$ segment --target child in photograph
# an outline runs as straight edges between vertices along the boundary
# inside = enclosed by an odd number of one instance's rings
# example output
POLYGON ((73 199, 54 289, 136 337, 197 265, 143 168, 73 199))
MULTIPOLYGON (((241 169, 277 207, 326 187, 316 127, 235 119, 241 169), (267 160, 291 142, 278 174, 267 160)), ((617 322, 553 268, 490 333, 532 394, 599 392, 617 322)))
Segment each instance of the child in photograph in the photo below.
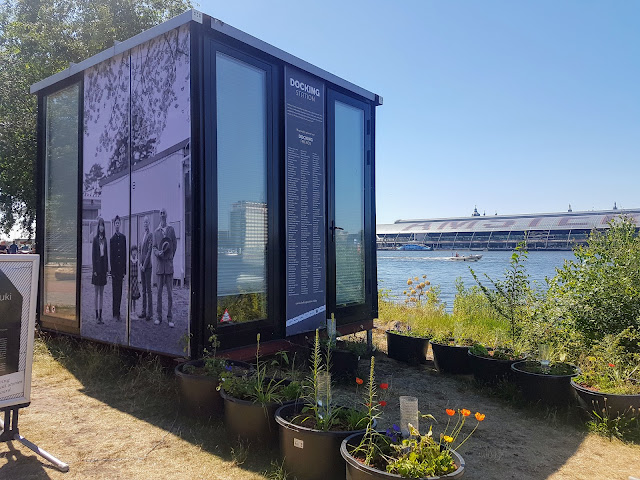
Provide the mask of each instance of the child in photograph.
POLYGON ((136 310, 136 302, 140 297, 139 285, 138 280, 139 263, 138 256, 138 251, 137 246, 133 245, 131 248, 130 263, 130 287, 132 306, 132 314, 134 314, 136 310))

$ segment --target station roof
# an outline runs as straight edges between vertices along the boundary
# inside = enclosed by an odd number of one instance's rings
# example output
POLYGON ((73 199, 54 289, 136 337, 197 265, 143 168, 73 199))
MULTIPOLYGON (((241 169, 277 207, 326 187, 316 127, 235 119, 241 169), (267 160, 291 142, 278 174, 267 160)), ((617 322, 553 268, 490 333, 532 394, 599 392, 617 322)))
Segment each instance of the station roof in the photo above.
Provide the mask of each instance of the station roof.
POLYGON ((125 52, 156 37, 192 21, 208 26, 212 29, 264 52, 289 64, 374 102, 378 105, 382 105, 383 101, 382 97, 358 86, 269 44, 233 27, 218 19, 208 16, 197 10, 191 9, 169 20, 124 41, 118 42, 113 46, 77 64, 72 64, 66 69, 42 80, 32 85, 29 91, 33 94, 39 91, 87 69, 110 58, 125 52))
POLYGON ((640 209, 620 209, 618 210, 574 212, 508 215, 478 216, 417 220, 399 220, 391 224, 377 224, 376 229, 377 235, 386 235, 420 233, 492 232, 514 231, 581 230, 606 229, 610 220, 621 215, 628 215, 640 226, 640 209))

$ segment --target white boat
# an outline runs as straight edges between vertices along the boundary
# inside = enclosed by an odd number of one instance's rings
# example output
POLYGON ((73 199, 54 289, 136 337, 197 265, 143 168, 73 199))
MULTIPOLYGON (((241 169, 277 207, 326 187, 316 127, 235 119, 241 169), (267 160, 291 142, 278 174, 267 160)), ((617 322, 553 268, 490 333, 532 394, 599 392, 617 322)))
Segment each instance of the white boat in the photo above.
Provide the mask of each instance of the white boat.
POLYGON ((482 255, 476 255, 470 254, 472 255, 461 256, 457 255, 455 256, 449 257, 449 260, 457 261, 461 261, 474 262, 480 260, 482 257, 482 255))

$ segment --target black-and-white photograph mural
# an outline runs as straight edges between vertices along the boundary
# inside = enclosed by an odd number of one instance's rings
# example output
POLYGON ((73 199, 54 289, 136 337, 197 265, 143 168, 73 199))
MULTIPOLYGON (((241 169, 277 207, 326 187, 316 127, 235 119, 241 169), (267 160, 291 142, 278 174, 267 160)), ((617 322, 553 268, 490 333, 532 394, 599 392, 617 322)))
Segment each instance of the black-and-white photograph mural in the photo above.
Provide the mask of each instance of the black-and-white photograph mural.
POLYGON ((126 54, 114 57, 86 71, 84 82, 83 192, 82 233, 81 322, 81 335, 114 343, 127 344, 128 292, 127 277, 130 217, 129 191, 130 187, 130 126, 129 115, 130 93, 130 57, 126 54))
POLYGON ((189 26, 182 26, 133 49, 128 55, 112 59, 86 72, 85 83, 82 319, 81 335, 159 352, 183 355, 189 331, 189 316, 191 248, 190 73, 189 26))
POLYGON ((130 346, 174 354, 182 354, 189 329, 190 269, 191 225, 185 221, 190 217, 191 202, 190 121, 190 55, 189 28, 185 26, 154 39, 132 50, 131 55, 132 140, 131 185, 130 324, 130 346))

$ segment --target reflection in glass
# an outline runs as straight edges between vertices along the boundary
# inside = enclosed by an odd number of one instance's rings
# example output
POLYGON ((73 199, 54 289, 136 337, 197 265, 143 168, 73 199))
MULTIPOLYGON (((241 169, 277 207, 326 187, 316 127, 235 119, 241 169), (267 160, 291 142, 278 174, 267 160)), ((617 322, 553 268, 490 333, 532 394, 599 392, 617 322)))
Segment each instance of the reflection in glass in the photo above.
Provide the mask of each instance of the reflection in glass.
POLYGON ((217 318, 225 323, 230 321, 235 323, 267 318, 267 275, 266 258, 267 236, 267 123, 266 72, 224 54, 218 53, 216 57, 217 146, 218 204, 217 318))
POLYGON ((78 161, 78 131, 79 86, 76 84, 46 97, 45 156, 45 224, 43 257, 44 265, 44 280, 42 313, 46 316, 69 320, 69 326, 77 326, 76 307, 77 233, 78 161))
POLYGON ((343 230, 337 229, 335 233, 336 267, 336 305, 341 306, 365 303, 364 278, 364 111, 337 101, 335 107, 335 225, 343 230))

